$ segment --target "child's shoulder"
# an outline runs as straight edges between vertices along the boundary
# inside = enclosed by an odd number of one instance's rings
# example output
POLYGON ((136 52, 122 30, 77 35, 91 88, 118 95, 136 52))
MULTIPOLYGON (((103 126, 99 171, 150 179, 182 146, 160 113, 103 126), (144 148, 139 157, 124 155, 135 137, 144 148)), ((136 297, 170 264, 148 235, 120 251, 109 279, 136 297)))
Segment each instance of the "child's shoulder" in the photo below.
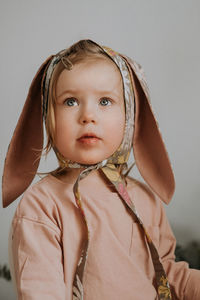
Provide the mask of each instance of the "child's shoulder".
POLYGON ((127 188, 130 194, 131 195, 132 195, 136 202, 140 202, 140 204, 144 204, 152 208, 153 209, 158 208, 161 204, 162 200, 160 199, 158 195, 155 194, 147 184, 141 181, 134 178, 128 176, 126 179, 127 181, 127 188))
POLYGON ((153 192, 147 184, 140 181, 134 178, 128 177, 127 180, 127 189, 131 198, 132 199, 139 214, 145 222, 145 224, 155 224, 159 223, 162 211, 162 202, 160 198, 153 192))
POLYGON ((143 194, 145 194, 149 197, 151 198, 155 198, 155 195, 149 187, 148 185, 139 180, 129 176, 127 176, 126 181, 127 179, 127 183, 128 189, 133 190, 133 189, 138 191, 143 194))
POLYGON ((50 174, 47 175, 43 177, 40 177, 40 179, 34 183, 30 185, 24 193, 22 197, 22 199, 32 197, 30 196, 34 196, 36 198, 42 197, 46 197, 49 198, 49 195, 56 193, 60 188, 61 182, 55 178, 55 177, 50 174))
POLYGON ((15 215, 17 217, 24 217, 37 220, 53 218, 57 215, 59 215, 59 205, 58 201, 61 197, 62 193, 62 189, 64 186, 61 182, 52 176, 53 175, 48 174, 48 175, 42 178, 38 181, 27 188, 22 197, 17 207, 15 215))

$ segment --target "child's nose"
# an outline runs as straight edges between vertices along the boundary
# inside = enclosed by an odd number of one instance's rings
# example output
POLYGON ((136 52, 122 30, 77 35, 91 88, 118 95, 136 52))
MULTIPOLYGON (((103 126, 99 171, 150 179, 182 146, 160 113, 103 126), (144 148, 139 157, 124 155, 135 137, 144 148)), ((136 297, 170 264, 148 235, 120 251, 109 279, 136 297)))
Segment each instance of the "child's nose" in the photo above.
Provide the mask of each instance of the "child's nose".
POLYGON ((84 107, 81 112, 80 116, 79 121, 81 124, 96 123, 97 119, 97 118, 94 107, 90 107, 86 106, 88 107, 84 107))

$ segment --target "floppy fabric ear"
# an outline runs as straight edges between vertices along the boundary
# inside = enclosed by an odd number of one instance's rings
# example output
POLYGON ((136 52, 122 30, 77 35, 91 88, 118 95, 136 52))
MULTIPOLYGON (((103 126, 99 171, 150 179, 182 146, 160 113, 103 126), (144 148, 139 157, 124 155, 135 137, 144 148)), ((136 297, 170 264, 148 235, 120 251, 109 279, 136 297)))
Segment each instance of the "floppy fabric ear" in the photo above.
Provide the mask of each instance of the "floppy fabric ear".
POLYGON ((135 113, 133 143, 133 150, 136 164, 143 178, 157 195, 167 204, 169 203, 173 195, 175 187, 175 181, 172 169, 166 149, 156 120, 153 113, 150 102, 150 98, 145 78, 141 66, 123 54, 122 56, 126 61, 131 70, 131 72, 135 97, 135 113))
POLYGON ((49 62, 52 57, 49 57, 42 65, 35 76, 30 87, 28 95, 10 143, 5 161, 2 183, 2 195, 3 207, 5 208, 24 192, 31 183, 37 171, 40 160, 38 157, 41 153, 40 151, 43 147, 43 121, 42 112, 41 89, 41 85, 44 71, 49 62))

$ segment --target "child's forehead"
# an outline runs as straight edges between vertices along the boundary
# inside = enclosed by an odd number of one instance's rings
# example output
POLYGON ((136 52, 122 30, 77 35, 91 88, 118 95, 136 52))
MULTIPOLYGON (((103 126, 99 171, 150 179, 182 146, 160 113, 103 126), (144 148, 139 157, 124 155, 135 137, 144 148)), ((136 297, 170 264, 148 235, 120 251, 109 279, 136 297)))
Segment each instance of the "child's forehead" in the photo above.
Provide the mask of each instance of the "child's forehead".
POLYGON ((83 87, 87 87, 92 86, 98 90, 100 90, 104 88, 110 90, 118 88, 119 84, 121 86, 122 79, 120 72, 114 62, 106 58, 104 59, 88 60, 75 64, 71 70, 64 69, 60 74, 58 78, 56 86, 56 90, 61 90, 65 88, 69 88, 74 89, 78 87, 78 86, 83 87))
POLYGON ((101 55, 102 56, 94 57, 90 57, 80 61, 74 64, 71 70, 68 71, 72 73, 73 73, 73 71, 77 73, 82 72, 87 72, 91 70, 95 69, 96 72, 110 73, 115 73, 120 74, 120 71, 118 67, 115 63, 114 61, 113 61, 109 58, 105 56, 101 55))

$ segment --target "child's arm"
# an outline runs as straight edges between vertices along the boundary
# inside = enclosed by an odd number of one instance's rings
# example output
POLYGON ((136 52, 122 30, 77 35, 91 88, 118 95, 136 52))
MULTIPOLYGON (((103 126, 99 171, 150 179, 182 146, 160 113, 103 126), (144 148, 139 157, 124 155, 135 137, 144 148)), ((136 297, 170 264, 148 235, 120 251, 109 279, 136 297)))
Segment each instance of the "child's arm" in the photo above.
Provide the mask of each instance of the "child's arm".
POLYGON ((48 213, 48 202, 43 204, 43 206, 34 198, 34 194, 29 190, 21 201, 18 207, 12 223, 13 230, 12 239, 12 250, 15 278, 17 287, 18 299, 29 300, 36 300, 40 299, 57 300, 65 299, 65 288, 63 271, 62 254, 61 231, 54 221, 49 218, 48 213), (46 204, 47 208, 45 212, 44 208, 46 204))
POLYGON ((160 239, 159 252, 170 283, 173 289, 177 299, 192 300, 200 300, 200 270, 189 269, 187 262, 175 262, 175 257, 174 253, 176 245, 176 240, 173 234, 167 219, 167 218, 163 207, 161 203, 161 208, 160 231, 160 239))

